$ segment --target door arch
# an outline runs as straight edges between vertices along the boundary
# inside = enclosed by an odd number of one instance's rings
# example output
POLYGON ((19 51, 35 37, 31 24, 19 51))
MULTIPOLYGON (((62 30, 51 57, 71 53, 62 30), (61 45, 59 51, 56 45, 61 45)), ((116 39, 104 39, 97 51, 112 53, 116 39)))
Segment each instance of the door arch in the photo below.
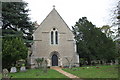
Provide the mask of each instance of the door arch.
POLYGON ((52 66, 58 66, 58 56, 55 54, 53 54, 52 57, 52 66))

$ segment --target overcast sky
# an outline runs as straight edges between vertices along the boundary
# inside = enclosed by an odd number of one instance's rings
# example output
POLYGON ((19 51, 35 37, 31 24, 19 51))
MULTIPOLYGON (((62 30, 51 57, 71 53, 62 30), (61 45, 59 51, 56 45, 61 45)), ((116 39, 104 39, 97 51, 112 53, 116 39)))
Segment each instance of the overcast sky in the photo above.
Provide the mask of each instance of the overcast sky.
POLYGON ((90 21, 95 25, 98 27, 102 27, 100 26, 108 24, 111 25, 110 22, 111 24, 110 20, 111 21, 110 19, 113 12, 112 9, 113 8, 115 4, 115 0, 23 0, 27 2, 28 2, 28 6, 31 11, 30 12, 30 16, 32 20, 32 21, 36 21, 40 24, 43 21, 53 8, 53 5, 57 6, 55 7, 58 12, 64 20, 68 25, 69 27, 74 26, 75 22, 78 21, 79 18, 86 16, 88 19, 90 21))

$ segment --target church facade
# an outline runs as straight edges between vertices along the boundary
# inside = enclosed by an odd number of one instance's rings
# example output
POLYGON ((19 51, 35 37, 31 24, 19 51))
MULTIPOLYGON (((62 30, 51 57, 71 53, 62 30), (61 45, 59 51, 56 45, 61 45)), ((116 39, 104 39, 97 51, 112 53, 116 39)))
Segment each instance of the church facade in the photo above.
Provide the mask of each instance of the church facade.
POLYGON ((43 21, 40 25, 35 31, 33 35, 34 41, 32 48, 32 54, 30 58, 30 63, 32 68, 36 67, 37 65, 35 59, 40 58, 45 58, 43 59, 47 60, 48 66, 66 66, 68 65, 68 61, 72 62, 73 65, 79 62, 79 57, 76 52, 76 44, 74 39, 74 35, 70 29, 62 18, 56 10, 54 7, 53 9, 43 21))

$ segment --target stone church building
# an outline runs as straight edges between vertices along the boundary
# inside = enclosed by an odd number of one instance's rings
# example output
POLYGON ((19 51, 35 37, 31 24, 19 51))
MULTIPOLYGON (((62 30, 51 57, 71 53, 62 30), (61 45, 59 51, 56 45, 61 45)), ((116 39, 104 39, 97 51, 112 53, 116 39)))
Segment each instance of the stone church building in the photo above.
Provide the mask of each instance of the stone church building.
POLYGON ((43 21, 35 31, 33 34, 34 42, 32 48, 32 54, 30 58, 30 63, 32 67, 33 68, 37 66, 36 62, 35 61, 36 58, 43 58, 47 60, 48 64, 48 66, 67 66, 68 64, 68 60, 74 65, 79 62, 79 57, 76 52, 76 46, 74 38, 74 35, 68 26, 56 10, 54 7, 53 9, 43 21))

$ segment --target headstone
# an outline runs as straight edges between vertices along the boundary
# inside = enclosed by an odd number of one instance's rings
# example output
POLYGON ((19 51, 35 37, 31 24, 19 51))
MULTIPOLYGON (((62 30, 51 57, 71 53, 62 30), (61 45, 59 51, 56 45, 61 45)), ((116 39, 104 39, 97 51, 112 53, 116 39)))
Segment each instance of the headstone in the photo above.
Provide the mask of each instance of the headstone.
POLYGON ((112 59, 110 65, 113 65, 113 62, 112 59))
POLYGON ((10 72, 13 73, 17 72, 17 71, 16 67, 11 67, 11 68, 10 72))
POLYGON ((44 60, 43 63, 43 70, 46 74, 47 72, 47 60, 44 60))
POLYGON ((7 77, 9 72, 7 69, 3 69, 3 77, 7 77))
POLYGON ((20 69, 20 71, 24 72, 25 71, 26 71, 25 65, 24 67, 23 65, 20 69))
POLYGON ((118 63, 118 59, 116 59, 115 62, 116 66, 118 63))
POLYGON ((106 61, 102 60, 103 64, 105 64, 105 62, 106 61))

